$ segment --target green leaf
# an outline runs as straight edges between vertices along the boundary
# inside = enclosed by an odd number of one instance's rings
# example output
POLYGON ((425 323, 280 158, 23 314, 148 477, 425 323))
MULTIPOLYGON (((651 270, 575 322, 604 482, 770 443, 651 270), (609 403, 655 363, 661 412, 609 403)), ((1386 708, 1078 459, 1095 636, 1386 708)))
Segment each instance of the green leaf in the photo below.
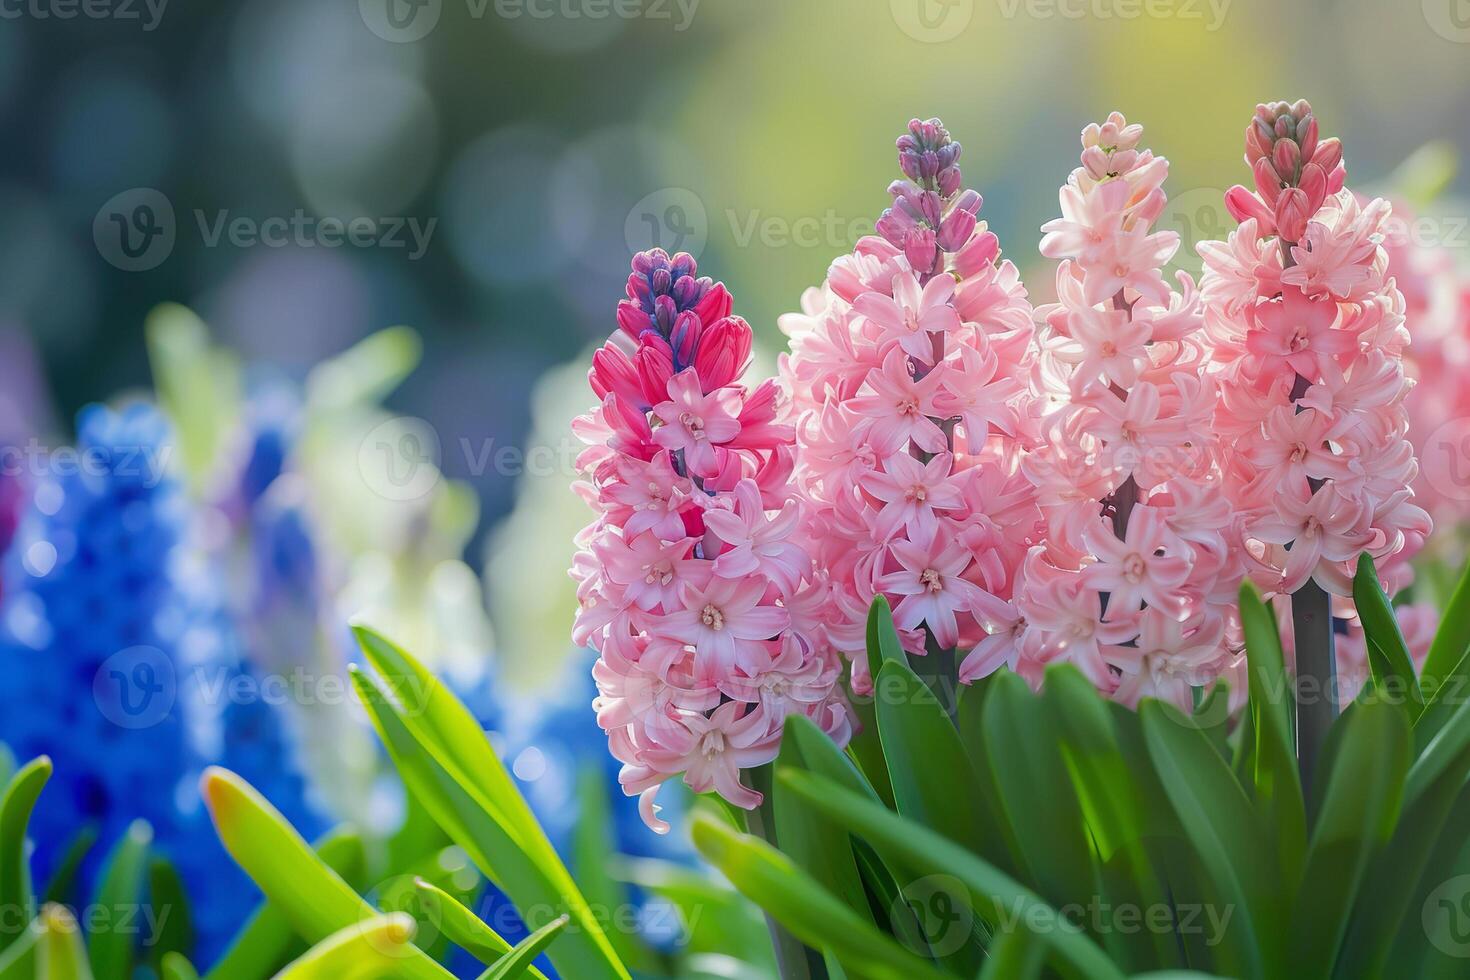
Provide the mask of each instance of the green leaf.
POLYGON ((1405 793, 1405 805, 1415 802, 1446 770, 1459 773, 1458 778, 1465 778, 1464 751, 1470 744, 1470 701, 1462 701, 1439 729, 1429 740, 1410 768, 1405 793))
POLYGON ((1149 754, 1164 790, 1203 867, 1226 906, 1236 910, 1224 940, 1237 969, 1251 978, 1265 975, 1265 964, 1278 960, 1280 939, 1279 884, 1265 861, 1276 850, 1260 831, 1255 813, 1234 775, 1193 721, 1162 702, 1147 699, 1140 705, 1139 714, 1149 754))
MULTIPOLYGON (((829 949, 852 975, 876 980, 939 980, 943 975, 875 929, 872 924, 822 888, 781 853, 757 838, 740 833, 703 815, 695 817, 692 833, 696 848, 743 892, 805 943, 816 949, 829 949)), ((845 795, 861 798, 844 790, 845 795)))
MULTIPOLYGON (((596 761, 580 760, 577 770, 577 820, 573 830, 572 860, 578 887, 592 909, 607 917, 628 904, 628 894, 623 884, 612 877, 608 869, 609 858, 616 853, 618 846, 613 830, 616 824, 612 815, 603 766, 596 761)), ((633 931, 614 928, 604 930, 619 959, 632 970, 651 967, 649 952, 633 931)))
MULTIPOLYGON (((778 785, 773 788, 776 840, 783 853, 814 878, 824 889, 840 898, 854 911, 867 914, 869 906, 850 839, 845 831, 778 785)), ((870 786, 832 741, 806 716, 795 713, 787 717, 776 765, 819 772, 855 790, 877 799, 870 786)))
POLYGON ((93 974, 89 968, 80 928, 71 912, 63 906, 51 905, 44 908, 39 917, 41 933, 36 950, 37 980, 92 980, 93 974))
POLYGON ((1443 611, 1439 627, 1433 640, 1420 675, 1423 689, 1433 693, 1438 693, 1455 668, 1470 652, 1470 564, 1467 564, 1448 604, 1443 611))
POLYGON ((916 876, 936 875, 956 879, 967 889, 970 907, 988 921, 1026 930, 1042 924, 1040 935, 1059 959, 1088 980, 1115 980, 1123 975, 1103 952, 1058 911, 1028 889, 972 853, 931 830, 818 776, 785 769, 777 777, 812 804, 868 841, 892 865, 916 876))
MULTIPOLYGON (((424 904, 445 935, 454 943, 486 965, 493 965, 513 949, 513 945, 504 939, 472 911, 443 890, 420 878, 416 882, 424 904)), ((544 980, 544 976, 533 967, 529 972, 531 976, 544 980)))
POLYGON ((1290 973, 1293 977, 1329 977, 1362 883, 1374 855, 1388 842, 1399 813, 1409 761, 1410 746, 1408 722, 1399 705, 1377 701, 1360 704, 1340 723, 1346 727, 1330 769, 1324 768, 1328 781, 1322 809, 1312 833, 1305 872, 1292 920, 1290 973))
MULTIPOLYGON (((1457 798, 1464 786, 1464 778, 1451 767, 1413 804, 1405 807, 1388 845, 1375 854, 1362 886, 1338 961, 1337 975, 1344 980, 1360 980, 1396 974, 1385 969, 1401 923, 1412 922, 1419 939, 1423 939, 1419 912, 1425 900, 1412 901, 1419 882, 1430 865, 1432 852, 1441 840, 1458 836, 1448 822, 1457 798)), ((1470 766, 1470 757, 1461 764, 1470 766)))
POLYGON ((313 369, 306 382, 307 398, 312 408, 332 411, 377 404, 400 385, 416 368, 422 357, 422 342, 417 333, 408 327, 399 326, 379 331, 313 369))
POLYGON ((97 842, 99 834, 96 824, 87 824, 78 831, 68 846, 63 858, 47 884, 44 895, 44 902, 68 905, 73 904, 78 898, 73 894, 81 866, 97 842))
POLYGON ((190 309, 175 303, 164 303, 151 310, 145 322, 146 341, 159 402, 175 429, 187 478, 196 489, 202 486, 217 458, 218 451, 237 412, 239 397, 239 368, 230 354, 211 345, 207 327, 190 309))
MULTIPOLYGON (((1059 906, 1098 893, 1097 873, 1080 806, 1059 746, 1058 732, 1043 703, 1019 675, 1004 670, 993 677, 984 707, 984 746, 998 790, 998 801, 1018 844, 1021 859, 1042 897, 1059 906)), ((936 775, 943 779, 949 770, 940 766, 936 775)), ((920 767, 930 769, 925 759, 920 767)), ((969 847, 979 854, 980 846, 969 847)))
POLYGON ((1016 931, 1001 934, 997 937, 977 980, 1040 980, 1045 962, 1046 946, 1037 936, 1024 931, 1016 931))
POLYGON ((383 915, 374 915, 332 933, 279 973, 275 980, 388 980, 409 974, 404 964, 423 954, 411 943, 415 925, 412 917, 402 912, 383 915))
MULTIPOLYGON (((203 775, 202 791, 221 841, 234 859, 308 942, 320 942, 342 929, 356 927, 379 913, 330 868, 263 797, 235 774, 213 766, 203 775)), ((414 946, 397 959, 397 970, 404 978, 449 978, 453 975, 414 946)))
POLYGON ((149 903, 159 934, 148 937, 148 958, 161 970, 162 961, 170 952, 185 953, 193 947, 193 932, 187 893, 182 879, 174 865, 165 858, 155 857, 149 864, 149 903))
MULTIPOLYGON (((147 822, 139 820, 132 823, 109 855, 92 903, 112 917, 120 917, 141 907, 153 830, 147 822)), ((92 971, 101 977, 127 977, 131 975, 137 951, 134 933, 130 930, 104 928, 96 929, 88 938, 88 953, 92 971)))
POLYGON ((519 943, 509 952, 480 975, 479 980, 508 980, 527 975, 530 971, 532 962, 567 927, 571 917, 565 914, 536 931, 519 943))
MULTIPOLYGON (((279 907, 267 900, 263 901, 208 974, 208 980, 258 980, 263 976, 270 976, 306 947, 293 928, 291 921, 279 907)), ((362 840, 356 832, 346 828, 336 828, 312 846, 321 862, 355 888, 362 886, 366 857, 362 840)))
POLYGON ((170 951, 161 958, 159 972, 162 980, 198 980, 199 974, 192 964, 185 956, 178 952, 170 951))
POLYGON ((708 953, 723 954, 737 951, 742 960, 756 968, 761 978, 775 974, 776 965, 766 920, 756 907, 728 885, 706 872, 664 860, 619 858, 614 864, 614 873, 622 880, 635 885, 667 901, 678 916, 686 938, 681 948, 686 958, 708 953))
MULTIPOLYGON (((502 824, 554 884, 573 895, 581 896, 572 878, 515 783, 491 747, 482 728, 465 706, 416 659, 370 627, 357 625, 352 628, 362 650, 400 708, 397 713, 419 742, 476 793, 496 822, 502 824)), ((583 919, 576 909, 570 910, 575 921, 583 919)), ((599 929, 596 935, 607 945, 599 929)))
POLYGON ((1372 557, 1364 551, 1359 557, 1353 588, 1355 606, 1364 630, 1371 672, 1380 693, 1389 692, 1395 701, 1408 705, 1411 721, 1418 717, 1424 706, 1424 698, 1418 682, 1412 660, 1392 606, 1382 587, 1372 557))
MULTIPOLYGON (((1129 905, 1141 908, 1165 907, 1171 903, 1169 890, 1145 844, 1147 804, 1124 756, 1108 705, 1074 664, 1057 664, 1047 669, 1041 695, 1059 735, 1059 746, 1101 869, 1104 893, 1114 907, 1129 905)), ((1115 958, 1132 966, 1179 962, 1180 952, 1173 935, 1147 929, 1130 937, 1121 930, 1113 930, 1105 937, 1115 958)), ((1207 712, 1196 719, 1214 719, 1207 712)), ((1214 710, 1225 711, 1223 701, 1214 710)))
POLYGON ((972 774, 958 732, 929 687, 903 662, 888 660, 883 663, 875 681, 878 726, 898 812, 977 852, 986 845, 986 829, 980 820, 989 809, 972 774))
POLYGON ((880 594, 875 597, 870 607, 867 623, 867 654, 870 676, 876 681, 885 663, 894 663, 906 666, 908 662, 893 620, 890 606, 885 596, 880 594))
POLYGON ((1274 843, 1281 878, 1289 892, 1284 897, 1288 902, 1300 875, 1306 849, 1306 809, 1295 747, 1290 704, 1292 687, 1286 673, 1277 620, 1253 584, 1247 581, 1240 588, 1240 612, 1246 644, 1252 730, 1255 741, 1251 778, 1253 801, 1269 827, 1275 828, 1274 843))
POLYGON ((37 957, 36 951, 40 935, 40 920, 33 920, 8 948, 0 953, 0 980, 35 980, 37 973, 36 961, 37 957))
MULTIPOLYGON (((436 684, 418 690, 431 692, 419 713, 410 716, 393 707, 375 681, 355 668, 351 675, 357 691, 409 792, 415 795, 445 831, 522 910, 567 908, 577 926, 555 948, 552 958, 560 973, 580 977, 611 977, 627 980, 628 973, 616 956, 601 927, 559 859, 544 860, 538 847, 526 844, 507 815, 509 811, 492 805, 477 785, 449 760, 450 752, 427 740, 424 727, 435 722, 436 684)), ((492 768, 502 776, 506 775, 496 759, 492 768)), ((477 774, 483 781, 488 773, 480 769, 477 774)), ((456 745, 462 754, 468 746, 456 745)))
POLYGON ((1020 847, 1013 829, 1004 815, 999 799, 999 784, 991 764, 987 741, 986 707, 989 702, 990 687, 1002 672, 998 672, 964 687, 960 693, 957 708, 956 725, 969 766, 969 771, 978 790, 979 806, 973 818, 979 826, 983 844, 974 852, 1007 874, 1020 877, 1022 865, 1020 847))
MULTIPOLYGON (((0 909, 25 910, 30 915, 36 907, 28 867, 26 837, 30 818, 40 793, 52 773, 52 764, 49 758, 41 756, 27 764, 11 777, 0 800, 0 909)), ((0 917, 0 951, 2 951, 24 931, 26 923, 15 915, 0 917)))

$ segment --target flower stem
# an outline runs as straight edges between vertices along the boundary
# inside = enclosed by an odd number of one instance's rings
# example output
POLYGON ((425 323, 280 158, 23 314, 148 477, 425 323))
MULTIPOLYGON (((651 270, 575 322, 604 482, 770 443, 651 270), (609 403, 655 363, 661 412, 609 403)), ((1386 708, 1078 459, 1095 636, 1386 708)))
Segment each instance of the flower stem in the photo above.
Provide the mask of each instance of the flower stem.
MULTIPOLYGON (((767 913, 766 918, 781 980, 828 980, 829 976, 821 953, 804 945, 767 913)), ((755 809, 746 813, 747 832, 764 839, 770 845, 779 849, 773 805, 774 763, 767 763, 747 771, 752 789, 762 794, 762 803, 755 809)))
MULTIPOLYGON (((1291 596, 1296 671, 1297 745, 1298 763, 1304 791, 1309 793, 1319 756, 1338 713, 1336 680, 1335 639, 1330 595, 1312 577, 1291 596)), ((1297 404, 1311 387, 1311 380, 1299 374, 1295 377, 1289 398, 1297 404)), ((1293 243, 1283 240, 1280 244, 1284 269, 1296 264, 1291 250, 1293 243)), ((1324 481, 1313 479, 1308 482, 1314 495, 1324 481)))
POLYGON ((1330 597, 1314 579, 1309 579, 1291 598, 1294 638, 1296 654, 1297 745, 1299 764, 1304 790, 1309 792, 1316 762, 1337 714, 1335 647, 1330 597))

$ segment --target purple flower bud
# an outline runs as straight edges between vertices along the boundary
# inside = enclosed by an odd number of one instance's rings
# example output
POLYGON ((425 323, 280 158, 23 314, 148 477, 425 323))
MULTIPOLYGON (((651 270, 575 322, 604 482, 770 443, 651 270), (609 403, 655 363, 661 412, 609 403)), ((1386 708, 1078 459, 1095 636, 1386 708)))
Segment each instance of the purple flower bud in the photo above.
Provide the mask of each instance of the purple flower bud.
POLYGON ((960 189, 962 182, 962 174, 958 167, 951 166, 941 171, 938 178, 939 194, 946 199, 951 197, 960 189))
POLYGON ((968 241, 978 222, 974 213, 961 209, 953 209, 943 220, 936 240, 939 247, 945 251, 953 252, 958 250, 968 241))
POLYGON ((703 331, 703 324, 699 316, 690 311, 684 311, 677 316, 670 337, 670 343, 675 371, 681 370, 693 363, 698 348, 698 344, 703 331))
POLYGON ((941 254, 936 247, 934 232, 926 228, 919 228, 910 233, 903 246, 905 255, 916 273, 923 275, 935 272, 941 254))
POLYGON ((655 298, 654 305, 653 321, 660 335, 664 337, 668 337, 678 310, 672 297, 665 295, 660 295, 655 298))

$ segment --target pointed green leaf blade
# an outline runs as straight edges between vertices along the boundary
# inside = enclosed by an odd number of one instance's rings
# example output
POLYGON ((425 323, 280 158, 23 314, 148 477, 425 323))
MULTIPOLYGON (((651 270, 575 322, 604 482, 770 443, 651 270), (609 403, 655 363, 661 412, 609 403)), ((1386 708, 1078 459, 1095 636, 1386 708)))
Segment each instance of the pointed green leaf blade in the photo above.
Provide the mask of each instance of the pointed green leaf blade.
MULTIPOLYGON (((222 843, 233 857, 307 942, 321 942, 334 933, 376 917, 378 913, 310 848, 274 807, 237 775, 213 766, 203 775, 202 792, 222 843)), ((444 980, 453 975, 414 946, 396 964, 402 977, 444 980)))
MULTIPOLYGON (((128 828, 107 859, 94 899, 94 906, 107 911, 111 916, 121 916, 129 909, 141 907, 153 833, 151 826, 143 821, 135 821, 128 828)), ((92 971, 102 977, 131 977, 136 954, 135 935, 129 930, 104 928, 95 931, 87 938, 88 953, 92 971)))
POLYGON ((879 932, 870 922, 826 891, 777 850, 754 837, 740 833, 701 813, 695 819, 692 833, 697 849, 744 893, 813 949, 828 949, 855 975, 880 980, 939 980, 944 975, 879 932))
POLYGON ((527 975, 531 968, 531 962, 557 938, 570 922, 569 915, 563 915, 525 938, 481 975, 479 980, 510 980, 527 975))
POLYGON ((49 758, 42 756, 28 763, 11 777, 0 800, 0 909, 28 910, 25 916, 6 915, 0 922, 0 951, 2 951, 25 930, 29 915, 34 914, 35 904, 27 861, 26 836, 33 809, 52 771, 52 764, 49 758))

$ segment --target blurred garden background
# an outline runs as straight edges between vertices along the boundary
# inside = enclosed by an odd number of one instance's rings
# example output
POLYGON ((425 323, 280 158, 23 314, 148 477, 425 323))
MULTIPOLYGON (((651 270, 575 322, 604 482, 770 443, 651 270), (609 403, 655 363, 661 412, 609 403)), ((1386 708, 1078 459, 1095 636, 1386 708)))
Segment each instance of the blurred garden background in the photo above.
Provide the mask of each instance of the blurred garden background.
MULTIPOLYGON (((349 619, 366 620, 420 653, 478 708, 551 828, 569 835, 579 805, 577 760, 607 775, 603 794, 616 798, 613 767, 592 721, 587 663, 567 639, 576 596, 565 572, 585 508, 568 489, 577 448, 567 425, 588 403, 586 355, 611 332, 631 253, 651 246, 694 252, 703 271, 730 284, 770 363, 784 342, 774 324, 880 214, 893 172, 893 140, 912 116, 939 116, 964 147, 964 175, 986 197, 982 214, 1040 297, 1051 287, 1035 245, 1074 159, 1080 127, 1120 108, 1172 162, 1166 225, 1185 237, 1178 264, 1197 272, 1193 243, 1229 231, 1222 193, 1245 176, 1240 137, 1258 100, 1310 98, 1325 132, 1342 137, 1353 185, 1404 200, 1423 221, 1415 242, 1447 257, 1441 287, 1470 259, 1470 8, 1464 0, 799 0, 0 0, 0 400, 3 668, 27 678, 0 698, 0 737, 21 761, 42 749, 58 757, 58 780, 38 812, 42 869, 65 872, 77 833, 116 837, 135 816, 183 842, 209 836, 176 793, 197 759, 291 779, 282 809, 317 831, 347 817, 390 836, 406 817, 369 732, 322 687, 350 657, 349 619), (132 726, 127 685, 188 676, 200 664, 220 665, 214 679, 288 677, 283 698, 198 697, 199 708, 132 726), (135 760, 99 772, 100 753, 135 760), (94 696, 107 723, 85 728, 94 696)), ((609 799, 629 829, 616 848, 684 862, 687 845, 648 839, 629 800, 609 799)), ((1470 361, 1463 289, 1421 300, 1438 313, 1463 364, 1470 361)), ((189 844, 171 855, 190 879, 189 844)), ((649 914, 654 947, 671 934, 649 914)))

